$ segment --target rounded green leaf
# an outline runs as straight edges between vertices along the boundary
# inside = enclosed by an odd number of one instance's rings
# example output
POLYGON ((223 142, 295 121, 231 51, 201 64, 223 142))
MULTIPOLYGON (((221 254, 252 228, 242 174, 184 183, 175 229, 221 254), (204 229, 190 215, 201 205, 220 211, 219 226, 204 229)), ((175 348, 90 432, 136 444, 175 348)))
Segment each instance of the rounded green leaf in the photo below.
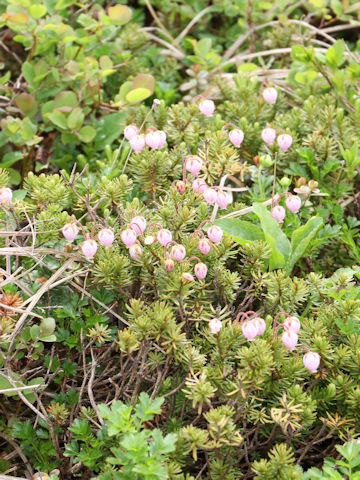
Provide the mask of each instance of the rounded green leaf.
POLYGON ((27 93, 21 93, 20 95, 16 97, 15 102, 17 106, 22 112, 27 113, 32 112, 37 106, 36 100, 35 100, 33 96, 27 93))
POLYGON ((83 112, 82 109, 77 107, 72 111, 67 119, 67 125, 70 130, 78 130, 82 125, 84 121, 84 117, 85 117, 83 112))
POLYGON ((126 96, 126 100, 131 103, 135 102, 139 102, 144 100, 150 96, 152 95, 152 94, 151 90, 144 88, 138 88, 131 90, 126 96))
POLYGON ((29 7, 29 12, 32 17, 36 19, 43 17, 47 12, 47 9, 45 5, 39 4, 34 4, 29 7))
POLYGON ((88 125, 83 127, 78 131, 78 136, 83 142, 88 143, 92 141, 95 137, 96 133, 96 130, 91 126, 88 125))
POLYGON ((108 15, 112 22, 113 23, 117 25, 123 25, 129 22, 132 16, 132 10, 128 7, 124 5, 114 5, 116 6, 109 7, 108 10, 108 15))

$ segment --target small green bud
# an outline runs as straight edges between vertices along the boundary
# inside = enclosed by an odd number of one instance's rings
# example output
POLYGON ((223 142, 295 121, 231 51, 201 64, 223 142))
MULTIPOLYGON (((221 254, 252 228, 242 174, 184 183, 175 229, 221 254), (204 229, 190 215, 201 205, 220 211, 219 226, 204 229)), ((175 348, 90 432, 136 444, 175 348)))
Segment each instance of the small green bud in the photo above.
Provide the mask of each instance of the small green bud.
POLYGON ((260 165, 264 167, 271 167, 274 163, 274 161, 269 154, 265 155, 260 155, 260 165))
POLYGON ((285 188, 287 188, 291 183, 291 179, 288 177, 285 176, 283 177, 279 180, 281 186, 285 188))

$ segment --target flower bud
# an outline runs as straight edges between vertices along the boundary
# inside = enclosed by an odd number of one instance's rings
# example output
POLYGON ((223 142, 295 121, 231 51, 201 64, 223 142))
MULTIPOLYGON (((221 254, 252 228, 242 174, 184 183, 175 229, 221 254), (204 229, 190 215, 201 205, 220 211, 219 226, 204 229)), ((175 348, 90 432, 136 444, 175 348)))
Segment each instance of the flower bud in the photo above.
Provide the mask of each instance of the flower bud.
POLYGON ((190 172, 193 175, 198 175, 202 167, 203 162, 202 161, 200 157, 196 155, 189 155, 188 157, 187 155, 185 162, 185 166, 186 170, 190 172))
POLYGON ((216 202, 220 209, 226 209, 227 206, 229 202, 228 196, 226 192, 219 190, 218 192, 217 190, 217 195, 216 202))
POLYGON ((121 234, 121 239, 127 248, 130 248, 136 241, 136 235, 135 231, 131 228, 126 228, 121 234))
POLYGON ((196 178, 192 183, 192 187, 194 191, 198 191, 199 193, 203 193, 208 187, 205 181, 199 178, 196 178))
POLYGON ((293 330, 289 329, 284 331, 281 337, 283 343, 290 351, 294 350, 297 344, 298 340, 298 334, 293 330))
POLYGON ((221 228, 215 225, 213 225, 208 229, 207 234, 210 240, 215 244, 217 244, 221 242, 223 236, 223 232, 221 228))
POLYGON ((240 129, 234 129, 229 132, 229 139, 232 144, 236 147, 240 147, 244 139, 244 132, 240 129))
POLYGON ((301 201, 300 197, 296 195, 292 195, 287 198, 285 202, 288 209, 293 213, 298 213, 299 210, 301 206, 301 201))
POLYGON ((272 146, 274 143, 276 136, 276 130, 270 127, 265 127, 267 128, 263 129, 261 135, 263 140, 268 146, 272 146))
POLYGON ((166 268, 167 272, 169 272, 173 271, 175 265, 173 260, 171 258, 167 258, 164 263, 165 267, 165 270, 166 268))
POLYGON ((278 205, 274 207, 273 207, 271 211, 271 213, 273 217, 278 223, 282 223, 285 217, 286 213, 284 207, 278 205))
POLYGON ((145 245, 152 245, 154 243, 155 239, 153 236, 146 236, 144 242, 145 245))
POLYGON ((114 234, 110 229, 106 229, 106 228, 100 231, 98 235, 98 238, 101 244, 107 247, 111 246, 114 241, 114 234))
POLYGON ((210 205, 211 205, 215 203, 217 198, 217 194, 216 190, 209 187, 204 191, 203 196, 205 201, 210 205))
POLYGON ((161 100, 156 98, 153 100, 153 106, 157 107, 158 106, 161 104, 161 100))
POLYGON ((132 218, 130 222, 130 228, 134 230, 137 235, 142 235, 146 229, 147 223, 144 217, 140 216, 136 216, 132 218))
POLYGON ((287 188, 291 183, 291 179, 288 177, 285 176, 283 177, 279 180, 280 185, 285 188, 287 188))
POLYGON ((215 334, 219 333, 222 327, 222 322, 217 318, 213 318, 209 323, 209 327, 212 334, 215 334))
POLYGON ((318 368, 320 364, 320 356, 318 353, 309 351, 303 357, 303 363, 305 367, 306 368, 312 373, 316 373, 318 368))
POLYGON ((266 154, 267 155, 260 155, 260 165, 264 167, 271 167, 274 163, 274 161, 270 155, 266 154))
POLYGON ((140 135, 140 131, 136 124, 131 124, 127 126, 126 126, 124 130, 124 134, 125 138, 129 141, 136 135, 140 135))
POLYGON ((7 205, 11 203, 13 195, 12 190, 9 188, 0 186, 0 204, 7 205))
POLYGON ((246 339, 250 341, 253 341, 258 334, 258 329, 256 324, 251 320, 247 320, 243 322, 241 326, 242 332, 246 339))
POLYGON ((180 244, 175 244, 171 249, 171 255, 176 261, 181 262, 183 261, 186 255, 186 250, 184 246, 180 244))
POLYGON ((157 233, 157 237, 156 235, 157 240, 161 245, 165 246, 170 242, 172 241, 172 233, 167 229, 160 229, 157 233))
POLYGON ((152 149, 154 150, 156 149, 160 149, 164 147, 166 140, 166 133, 162 131, 158 130, 154 131, 152 131, 146 134, 145 139, 146 144, 152 149))
POLYGON ((213 114, 215 110, 215 105, 213 101, 211 100, 202 100, 199 105, 200 112, 204 114, 205 116, 209 117, 213 116, 213 114))
POLYGON ((265 320, 260 317, 256 317, 251 321, 253 321, 257 328, 257 335, 260 336, 265 332, 266 328, 266 324, 265 320))
POLYGON ((275 104, 277 99, 278 94, 276 89, 272 87, 268 87, 263 90, 262 94, 265 101, 271 104, 275 104))
POLYGON ((207 274, 208 268, 205 263, 200 262, 195 265, 194 270, 196 277, 200 280, 204 280, 207 274))
POLYGON ((195 280, 192 274, 191 274, 187 272, 186 272, 182 274, 181 279, 185 281, 186 282, 194 282, 195 280))
POLYGON ((292 144, 293 140, 291 136, 288 134, 282 134, 277 137, 277 142, 280 148, 283 152, 285 152, 289 149, 292 144))
POLYGON ((311 190, 315 190, 318 186, 318 182, 314 180, 310 180, 308 184, 308 185, 310 189, 311 190))
POLYGON ((69 224, 65 224, 62 230, 63 235, 68 242, 72 242, 77 236, 79 232, 79 231, 75 223, 67 223, 69 224))
POLYGON ((94 240, 90 239, 87 239, 82 243, 81 248, 83 253, 87 258, 92 259, 94 256, 97 250, 97 244, 94 240))
POLYGON ((289 317, 287 317, 283 324, 286 331, 287 330, 292 330, 297 333, 299 333, 301 327, 301 323, 299 319, 297 317, 293 316, 289 317))
POLYGON ((180 181, 176 182, 176 187, 180 195, 184 195, 185 191, 185 183, 183 181, 180 181))
POLYGON ((129 249, 129 253, 130 257, 136 260, 140 260, 140 257, 142 253, 142 249, 140 245, 138 243, 134 243, 129 249))
POLYGON ((206 255, 210 252, 211 248, 211 244, 209 240, 206 238, 201 238, 199 241, 198 245, 199 249, 202 254, 206 255))
POLYGON ((296 187, 299 187, 307 185, 307 181, 305 177, 300 177, 296 180, 295 185, 296 183, 296 187))
POLYGON ((143 149, 145 146, 145 141, 144 137, 139 134, 137 134, 132 137, 129 143, 130 143, 130 145, 135 152, 136 153, 140 153, 143 149))

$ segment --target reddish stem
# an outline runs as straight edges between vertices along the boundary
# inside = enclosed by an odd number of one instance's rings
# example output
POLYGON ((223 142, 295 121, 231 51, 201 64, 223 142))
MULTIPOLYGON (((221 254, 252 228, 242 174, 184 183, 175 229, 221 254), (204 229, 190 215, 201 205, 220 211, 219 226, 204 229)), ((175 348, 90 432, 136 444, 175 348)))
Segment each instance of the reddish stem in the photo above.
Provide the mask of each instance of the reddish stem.
POLYGON ((225 128, 229 126, 231 126, 236 129, 237 128, 236 125, 235 125, 232 123, 227 123, 222 127, 222 131, 224 131, 225 128))
POLYGON ((152 226, 155 225, 159 227, 161 229, 163 229, 162 225, 156 222, 154 222, 150 224, 148 228, 148 232, 152 226))
POLYGON ((307 350, 307 352, 310 352, 311 351, 310 348, 304 345, 302 345, 298 347, 296 357, 295 356, 296 360, 298 359, 300 350, 303 349, 307 350))
POLYGON ((86 232, 84 228, 81 223, 77 220, 75 220, 70 223, 75 223, 79 225, 80 226, 84 236, 86 240, 90 238, 88 234, 86 232))
POLYGON ((99 224, 95 224, 92 228, 90 237, 93 238, 94 236, 94 231, 96 227, 98 227, 102 229, 106 228, 103 225, 99 224))

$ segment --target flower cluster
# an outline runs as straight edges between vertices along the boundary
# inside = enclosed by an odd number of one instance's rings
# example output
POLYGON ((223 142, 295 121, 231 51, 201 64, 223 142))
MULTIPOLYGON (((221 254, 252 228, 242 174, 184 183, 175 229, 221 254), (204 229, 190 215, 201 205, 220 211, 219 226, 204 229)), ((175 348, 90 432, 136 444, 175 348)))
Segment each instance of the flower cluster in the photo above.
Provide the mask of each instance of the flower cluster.
MULTIPOLYGON (((186 157, 185 164, 185 169, 191 174, 196 177, 192 182, 192 186, 193 190, 203 195, 204 200, 210 205, 217 204, 221 209, 225 209, 229 203, 229 199, 227 194, 220 188, 215 186, 209 187, 204 180, 198 177, 198 175, 200 172, 203 164, 202 160, 199 156, 195 155, 190 155, 186 157)), ((179 193, 183 194, 185 190, 185 181, 176 181, 179 193)))
POLYGON ((166 134, 164 131, 158 130, 154 127, 149 127, 146 131, 145 136, 141 135, 139 127, 135 124, 131 124, 124 128, 124 134, 125 138, 129 141, 131 147, 136 153, 140 153, 146 145, 153 150, 158 149, 164 148, 166 141, 166 134))
POLYGON ((278 204, 281 198, 285 195, 287 195, 285 202, 287 208, 293 213, 298 213, 301 206, 301 201, 300 197, 289 192, 285 192, 276 199, 275 204, 271 209, 271 213, 274 219, 279 223, 283 222, 286 215, 286 209, 278 204))
MULTIPOLYGON (((295 316, 291 316, 285 312, 281 312, 275 317, 274 324, 274 330, 273 338, 275 339, 277 332, 280 327, 284 327, 284 331, 281 336, 281 339, 284 345, 292 352, 296 347, 298 342, 298 334, 301 327, 301 323, 299 319, 295 316), (283 323, 278 325, 277 324, 278 319, 281 315, 285 315, 287 317, 283 323)), ((303 348, 307 350, 307 352, 303 357, 303 363, 305 367, 312 373, 316 373, 318 368, 320 364, 320 355, 315 352, 311 352, 309 348, 303 345, 299 348, 303 348)))
POLYGON ((102 228, 98 234, 98 241, 103 245, 107 247, 111 246, 114 241, 115 237, 113 231, 99 224, 96 225, 92 228, 91 235, 87 234, 84 229, 82 225, 76 219, 72 222, 64 225, 62 232, 66 240, 70 243, 78 236, 79 230, 77 224, 81 227, 85 240, 81 245, 81 249, 85 257, 89 259, 93 258, 96 252, 98 247, 97 243, 94 239, 94 231, 97 227, 102 228))

